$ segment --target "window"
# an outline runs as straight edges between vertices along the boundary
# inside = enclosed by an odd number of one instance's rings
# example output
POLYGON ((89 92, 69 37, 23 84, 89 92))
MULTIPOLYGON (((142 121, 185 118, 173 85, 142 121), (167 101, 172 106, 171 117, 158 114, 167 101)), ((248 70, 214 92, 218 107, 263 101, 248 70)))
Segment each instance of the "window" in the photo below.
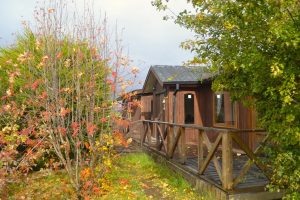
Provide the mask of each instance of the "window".
POLYGON ((237 118, 236 111, 236 103, 231 101, 229 94, 229 93, 224 92, 226 93, 216 93, 214 96, 214 124, 218 126, 235 127, 236 125, 236 116, 237 118))
POLYGON ((215 123, 225 123, 224 102, 224 94, 216 94, 215 97, 215 123))
POLYGON ((185 124, 194 124, 194 95, 192 94, 185 94, 184 97, 184 118, 185 124))

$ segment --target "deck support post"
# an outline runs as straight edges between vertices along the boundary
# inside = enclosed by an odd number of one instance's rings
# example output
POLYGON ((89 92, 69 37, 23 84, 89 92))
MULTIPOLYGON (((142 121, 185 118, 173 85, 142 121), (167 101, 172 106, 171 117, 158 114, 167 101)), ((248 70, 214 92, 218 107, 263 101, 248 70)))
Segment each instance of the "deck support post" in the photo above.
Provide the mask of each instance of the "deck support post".
POLYGON ((140 144, 142 148, 146 135, 147 127, 146 122, 143 122, 143 128, 142 133, 140 139, 140 144))
POLYGON ((181 164, 185 164, 186 162, 186 140, 185 131, 185 127, 180 127, 181 129, 181 133, 179 141, 178 150, 179 150, 180 162, 181 164))
POLYGON ((148 131, 149 131, 147 135, 147 137, 148 145, 151 146, 152 144, 152 139, 153 127, 154 123, 148 123, 149 126, 148 131))
POLYGON ((174 131, 174 127, 175 126, 171 125, 170 124, 169 129, 167 133, 167 158, 171 158, 170 157, 172 153, 171 151, 172 149, 173 139, 174 131))
POLYGON ((159 133, 157 129, 158 129, 159 124, 155 123, 153 129, 154 127, 154 132, 156 140, 156 149, 159 150, 160 140, 160 138, 159 133))
POLYGON ((198 130, 198 146, 197 144, 198 150, 198 171, 200 170, 203 164, 204 158, 204 152, 203 137, 203 132, 202 130, 198 130))
MULTIPOLYGON (((158 130, 157 130, 159 125, 161 124, 158 123, 154 123, 153 126, 153 130, 154 136, 156 140, 154 141, 156 142, 155 146, 158 151, 159 149, 158 150, 160 142, 159 135, 158 130)), ((155 118, 155 121, 158 121, 158 118, 155 118)))
POLYGON ((232 145, 232 137, 230 132, 224 132, 222 136, 222 180, 223 188, 226 190, 232 190, 233 188, 233 164, 232 145))

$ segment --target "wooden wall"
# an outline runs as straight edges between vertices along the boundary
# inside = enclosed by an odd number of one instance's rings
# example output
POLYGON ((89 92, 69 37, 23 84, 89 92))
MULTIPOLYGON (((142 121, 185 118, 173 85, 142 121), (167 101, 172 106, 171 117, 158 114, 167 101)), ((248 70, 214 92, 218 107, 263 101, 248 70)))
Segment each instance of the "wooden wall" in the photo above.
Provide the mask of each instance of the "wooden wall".
MULTIPOLYGON (((200 103, 199 100, 200 100, 198 91, 197 86, 190 86, 180 85, 180 90, 177 92, 176 97, 176 104, 175 123, 184 124, 184 95, 187 94, 193 94, 194 96, 194 118, 195 124, 203 125, 202 124, 202 117, 200 113, 201 113, 199 107, 200 103)), ((169 122, 173 122, 173 104, 174 98, 175 86, 167 86, 166 89, 167 89, 166 110, 165 121, 169 122)), ((197 141, 197 132, 195 129, 191 129, 187 128, 186 131, 186 139, 187 143, 196 143, 197 141)))
MULTIPOLYGON (((194 118, 195 124, 200 125, 207 127, 220 127, 214 123, 214 118, 213 114, 214 110, 214 93, 211 88, 211 83, 205 83, 201 85, 180 85, 180 89, 176 95, 176 104, 175 123, 184 124, 184 94, 194 94, 194 118)), ((173 122, 173 96, 175 89, 175 85, 166 85, 163 87, 156 81, 154 93, 151 95, 141 97, 142 105, 140 117, 142 119, 166 121, 167 122, 173 122), (160 93, 165 90, 166 90, 166 93, 160 93), (152 105, 152 113, 151 110, 151 103, 152 105), (162 102, 165 101, 165 104, 162 102)), ((235 128, 242 129, 249 129, 253 128, 253 114, 252 110, 244 107, 241 103, 237 103, 236 109, 237 115, 237 124, 235 128)), ((246 144, 253 149, 254 146, 257 145, 256 138, 248 133, 243 133, 239 135, 246 144)), ((187 143, 196 143, 198 139, 197 136, 197 131, 192 129, 186 129, 186 139, 187 143)), ((211 131, 209 134, 209 139, 213 142, 219 134, 211 131)), ((235 149, 239 147, 234 144, 235 149)), ((138 116, 138 110, 136 114, 138 116)), ((139 116, 134 117, 134 119, 139 116)))
POLYGON ((153 105, 152 120, 162 120, 163 122, 164 117, 164 113, 162 99, 163 101, 164 95, 165 94, 160 94, 164 89, 157 81, 154 85, 155 90, 153 92, 153 105))
POLYGON ((139 119, 143 119, 150 120, 151 118, 152 113, 151 112, 151 102, 153 98, 153 95, 149 95, 145 96, 141 96, 141 118, 139 119))
MULTIPOLYGON (((176 98, 177 98, 176 103, 176 123, 184 124, 184 95, 189 93, 194 95, 194 106, 195 124, 200 125, 207 127, 220 127, 214 123, 214 118, 213 114, 214 110, 213 103, 214 93, 211 88, 211 83, 205 83, 200 86, 194 85, 180 85, 180 89, 177 93, 176 98)), ((252 124, 253 119, 252 111, 249 109, 244 107, 241 103, 237 103, 236 109, 237 115, 237 124, 235 128, 242 129, 247 129, 254 128, 252 124)), ((171 86, 166 86, 167 90, 167 97, 166 112, 165 121, 173 122, 173 96, 175 89, 175 85, 171 86)), ((196 130, 192 130, 186 129, 186 139, 187 143, 196 143, 198 139, 196 130)), ((255 138, 248 133, 241 133, 240 135, 242 139, 248 146, 252 148, 255 138)), ((209 139, 214 142, 219 133, 213 132, 209 132, 209 139)), ((238 149, 238 145, 234 144, 234 147, 238 149)))
MULTIPOLYGON (((209 82, 208 84, 204 84, 201 88, 200 97, 201 98, 202 96, 204 105, 200 104, 200 109, 203 114, 203 125, 207 127, 218 127, 220 126, 214 124, 214 115, 213 117, 214 108, 213 104, 214 102, 213 97, 214 99, 214 93, 211 88, 211 84, 209 82)), ((236 120, 237 125, 233 128, 242 129, 250 129, 255 128, 253 125, 254 116, 252 110, 243 106, 241 102, 237 102, 236 108, 237 122, 236 120)), ((255 134, 253 133, 241 133, 239 135, 245 143, 246 144, 253 149, 255 141, 255 134)), ((216 133, 211 132, 209 136, 210 140, 213 141, 215 140, 218 134, 216 133)), ((235 148, 239 148, 238 147, 235 143, 234 146, 235 148)))

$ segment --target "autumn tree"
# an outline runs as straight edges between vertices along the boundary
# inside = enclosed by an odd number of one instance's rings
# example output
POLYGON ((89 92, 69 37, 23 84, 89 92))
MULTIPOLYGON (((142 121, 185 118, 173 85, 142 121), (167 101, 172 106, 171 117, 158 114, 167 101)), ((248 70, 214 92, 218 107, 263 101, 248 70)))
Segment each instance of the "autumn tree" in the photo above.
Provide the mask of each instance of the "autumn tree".
MULTIPOLYGON (((50 152, 56 155, 56 167, 63 167, 69 175, 71 182, 77 193, 78 198, 86 197, 91 193, 99 192, 101 184, 101 177, 111 166, 112 148, 116 141, 113 134, 115 131, 113 125, 121 120, 115 109, 116 101, 112 96, 116 96, 126 92, 126 87, 132 85, 137 71, 136 67, 130 67, 130 59, 123 55, 120 39, 109 30, 106 16, 101 21, 96 21, 92 5, 85 4, 85 9, 81 12, 71 9, 77 6, 70 1, 53 1, 43 3, 35 12, 36 28, 25 27, 25 33, 18 38, 16 44, 10 47, 4 48, 0 51, 0 73, 1 77, 0 94, 1 101, 0 118, 0 167, 2 174, 12 173, 16 170, 30 171, 38 159, 44 159, 45 153, 50 152), (132 75, 129 79, 121 76, 125 70, 132 75)), ((118 133, 116 139, 124 143, 123 139, 118 133)), ((53 161, 47 160, 46 166, 53 165, 53 161)))
MULTIPOLYGON (((194 9, 184 10, 176 17, 175 22, 184 27, 191 30, 196 34, 194 39, 183 43, 182 47, 197 54, 188 64, 205 66, 212 72, 218 74, 213 83, 213 90, 218 91, 229 91, 233 99, 242 101, 249 106, 255 107, 258 114, 258 122, 260 127, 266 129, 269 134, 269 146, 265 146, 265 153, 268 157, 267 161, 272 169, 271 184, 268 189, 286 192, 286 198, 299 199, 300 179, 300 103, 300 66, 300 2, 296 0, 239 0, 235 1, 209 0, 187 0, 194 9)), ((160 10, 168 9, 166 1, 157 0, 152 2, 160 10)))

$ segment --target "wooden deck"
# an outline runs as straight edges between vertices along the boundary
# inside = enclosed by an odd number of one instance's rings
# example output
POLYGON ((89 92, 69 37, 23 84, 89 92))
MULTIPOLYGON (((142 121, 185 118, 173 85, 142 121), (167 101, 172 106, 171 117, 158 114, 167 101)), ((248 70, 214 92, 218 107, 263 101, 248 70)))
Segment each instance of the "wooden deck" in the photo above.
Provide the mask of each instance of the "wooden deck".
POLYGON ((257 153, 259 148, 254 152, 250 151, 234 134, 234 130, 217 129, 211 128, 192 126, 188 125, 189 128, 192 127, 199 130, 199 134, 198 143, 194 145, 189 145, 185 143, 184 136, 185 125, 174 124, 163 122, 143 121, 131 125, 129 131, 129 136, 134 138, 147 152, 156 157, 169 163, 172 168, 189 178, 187 178, 198 190, 203 191, 207 190, 211 193, 215 194, 215 199, 279 199, 282 194, 266 192, 265 187, 269 182, 266 174, 267 170, 259 161, 259 157, 257 153), (221 132, 216 141, 208 141, 206 131, 212 131, 212 130, 221 132), (238 154, 233 151, 233 141, 241 146, 243 154, 238 154))
MULTIPOLYGON (((267 183, 268 185, 268 180, 263 173, 262 174, 256 166, 252 166, 249 170, 245 177, 243 181, 242 181, 236 186, 235 190, 246 189, 250 189, 254 187, 263 189, 263 188, 267 183)), ((214 165, 211 161, 208 166, 203 175, 204 176, 209 179, 215 183, 219 185, 223 185, 215 169, 214 165)), ((239 173, 241 169, 244 165, 248 159, 246 156, 240 156, 239 158, 235 159, 233 167, 233 176, 236 177, 239 173)), ((197 170, 197 158, 195 157, 190 157, 189 159, 188 157, 185 165, 192 170, 197 170)), ((220 160, 219 163, 222 168, 222 164, 220 160)))

